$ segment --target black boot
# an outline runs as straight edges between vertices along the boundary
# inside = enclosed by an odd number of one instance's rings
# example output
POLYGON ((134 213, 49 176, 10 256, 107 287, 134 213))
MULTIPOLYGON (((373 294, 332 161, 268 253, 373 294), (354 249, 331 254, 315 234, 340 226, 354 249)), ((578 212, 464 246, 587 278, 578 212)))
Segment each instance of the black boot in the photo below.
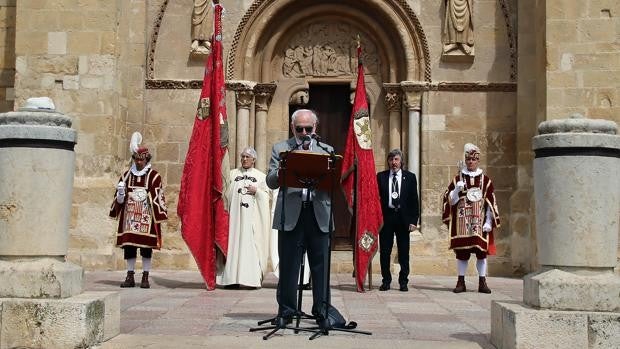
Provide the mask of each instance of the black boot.
POLYGON ((466 292, 466 288, 464 276, 458 276, 458 278, 456 286, 453 290, 454 293, 459 293, 466 292))
POLYGON ((479 277, 479 283, 478 292, 483 293, 490 294, 491 292, 490 288, 487 286, 486 281, 486 277, 479 277))
POLYGON ((127 271, 127 273, 125 281, 120 284, 120 287, 123 288, 135 287, 135 283, 134 276, 135 272, 133 271, 127 271))
POLYGON ((142 279, 141 281, 140 288, 150 288, 150 284, 148 279, 149 273, 148 271, 144 271, 142 275, 142 279))

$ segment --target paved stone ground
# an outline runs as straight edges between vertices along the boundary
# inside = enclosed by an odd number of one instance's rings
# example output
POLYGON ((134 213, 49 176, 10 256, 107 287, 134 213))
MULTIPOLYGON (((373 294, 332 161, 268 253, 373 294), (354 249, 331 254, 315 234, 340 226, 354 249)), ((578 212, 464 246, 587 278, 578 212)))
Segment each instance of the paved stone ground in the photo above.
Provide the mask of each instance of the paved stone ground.
MULTIPOLYGON (((392 289, 382 293, 376 288, 365 293, 356 293, 353 279, 350 274, 332 274, 332 301, 348 321, 356 321, 360 330, 373 332, 371 336, 332 331, 328 335, 309 342, 309 335, 302 332, 296 334, 290 330, 281 331, 267 341, 261 340, 266 331, 250 333, 249 329, 256 326, 257 321, 272 317, 276 311, 275 290, 277 279, 272 275, 268 276, 262 289, 253 290, 243 289, 239 290, 219 289, 207 292, 198 271, 164 271, 154 270, 151 279, 151 289, 120 289, 119 284, 124 278, 125 272, 86 272, 86 289, 90 291, 101 290, 119 291, 121 295, 121 335, 101 344, 100 348, 222 348, 299 348, 314 347, 343 349, 348 348, 495 348, 489 343, 490 327, 490 308, 492 300, 520 301, 522 297, 522 283, 521 279, 489 278, 488 283, 494 292, 490 295, 477 293, 477 277, 467 277, 468 292, 458 295, 451 292, 457 278, 444 276, 412 276, 408 293, 392 289)), ((311 291, 304 291, 304 310, 308 312, 311 306, 311 291)), ((380 280, 380 275, 374 275, 373 280, 380 280)))

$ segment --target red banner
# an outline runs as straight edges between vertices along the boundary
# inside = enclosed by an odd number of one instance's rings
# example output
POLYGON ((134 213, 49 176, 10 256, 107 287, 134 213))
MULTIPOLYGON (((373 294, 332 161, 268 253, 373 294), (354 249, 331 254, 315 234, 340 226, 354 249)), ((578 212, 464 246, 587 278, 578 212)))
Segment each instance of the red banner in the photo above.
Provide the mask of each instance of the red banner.
POLYGON ((209 291, 216 288, 216 262, 218 254, 225 258, 227 250, 228 238, 229 216, 224 200, 224 187, 229 172, 228 151, 228 131, 225 98, 225 85, 222 56, 222 28, 221 23, 222 5, 216 4, 214 14, 214 32, 212 42, 212 50, 207 59, 202 89, 199 101, 192 133, 182 175, 177 211, 182 223, 181 231, 184 239, 194 257, 209 291))
POLYGON ((367 275, 368 266, 377 250, 378 244, 378 234, 383 222, 377 183, 374 158, 372 149, 370 121, 364 78, 364 70, 361 58, 361 47, 358 47, 358 75, 355 98, 349 127, 344 155, 342 171, 342 184, 349 207, 354 212, 356 238, 355 243, 355 273, 358 292, 364 292, 363 283, 367 275))

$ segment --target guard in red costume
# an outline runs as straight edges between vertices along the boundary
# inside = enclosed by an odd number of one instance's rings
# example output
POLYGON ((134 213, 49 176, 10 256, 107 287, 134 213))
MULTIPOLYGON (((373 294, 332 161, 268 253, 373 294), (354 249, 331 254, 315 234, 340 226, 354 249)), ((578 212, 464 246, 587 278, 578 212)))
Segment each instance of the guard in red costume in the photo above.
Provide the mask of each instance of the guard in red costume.
POLYGON ((464 145, 465 166, 459 161, 459 174, 453 179, 443 197, 443 208, 442 217, 443 221, 448 227, 450 234, 450 248, 455 251, 457 261, 458 277, 457 284, 453 292, 457 293, 466 292, 465 275, 471 253, 476 254, 477 260, 476 264, 479 276, 479 283, 478 292, 485 293, 492 293, 486 283, 487 255, 495 255, 494 230, 500 226, 499 216, 492 180, 479 168, 480 152, 479 148, 470 143, 464 145))
POLYGON ((124 287, 135 287, 134 275, 138 247, 142 258, 143 273, 140 288, 150 288, 148 277, 150 269, 153 249, 160 249, 162 245, 161 232, 161 222, 167 219, 167 214, 161 176, 150 165, 151 155, 147 147, 141 146, 142 136, 136 131, 132 136, 130 147, 133 162, 130 169, 122 175, 117 185, 115 196, 109 215, 119 220, 116 245, 124 249, 124 258, 127 262, 127 273, 126 280, 119 286, 124 287))

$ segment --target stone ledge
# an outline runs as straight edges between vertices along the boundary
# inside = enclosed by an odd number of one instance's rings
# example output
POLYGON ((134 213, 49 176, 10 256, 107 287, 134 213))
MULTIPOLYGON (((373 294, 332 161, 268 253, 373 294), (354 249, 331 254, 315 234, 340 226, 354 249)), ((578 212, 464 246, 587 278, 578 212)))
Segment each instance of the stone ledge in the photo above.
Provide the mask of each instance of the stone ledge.
POLYGON ((491 343, 498 348, 508 349, 553 348, 620 348, 620 338, 620 312, 597 312, 575 311, 541 310, 528 307, 522 303, 512 302, 501 302, 493 301, 491 308, 491 343))
POLYGON ((10 261, 0 260, 0 279, 3 280, 0 284, 0 297, 33 298, 65 298, 80 294, 83 290, 84 285, 83 278, 83 269, 78 265, 68 262, 64 262, 51 258, 43 258, 29 261, 21 260, 10 261))
POLYGON ((0 348, 26 347, 31 348, 85 348, 114 337, 120 333, 120 295, 116 292, 87 292, 77 296, 63 299, 38 299, 0 298, 0 348))
POLYGON ((579 275, 556 269, 529 274, 524 277, 524 286, 523 299, 526 304, 535 307, 558 310, 596 311, 611 312, 620 312, 620 278, 611 272, 597 275, 579 275))

